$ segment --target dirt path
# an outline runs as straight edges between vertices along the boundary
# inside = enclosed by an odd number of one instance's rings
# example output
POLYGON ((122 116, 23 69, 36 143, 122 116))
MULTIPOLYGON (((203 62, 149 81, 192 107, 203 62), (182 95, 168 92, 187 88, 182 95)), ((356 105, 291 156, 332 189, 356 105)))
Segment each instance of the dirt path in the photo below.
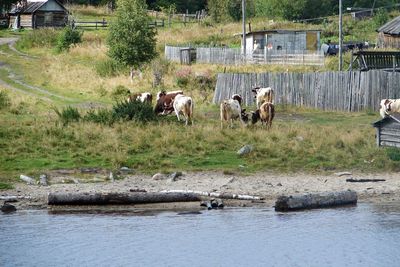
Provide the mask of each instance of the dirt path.
MULTIPOLYGON (((47 208, 47 195, 51 192, 128 192, 140 189, 149 192, 158 192, 164 190, 191 190, 211 192, 219 192, 260 196, 265 197, 265 202, 258 205, 272 206, 277 196, 319 192, 340 191, 349 189, 358 192, 360 202, 375 201, 400 201, 400 174, 396 173, 372 174, 354 174, 345 176, 308 174, 299 173, 293 174, 278 174, 267 172, 261 172, 253 175, 245 176, 233 174, 226 175, 221 172, 192 172, 186 173, 173 182, 167 175, 162 179, 153 179, 151 175, 144 175, 138 174, 121 176, 113 182, 108 179, 110 173, 105 170, 96 170, 90 174, 77 170, 48 171, 50 186, 27 185, 22 183, 16 184, 15 189, 0 191, 0 196, 20 196, 29 197, 29 200, 21 200, 15 204, 21 208, 47 208), (364 179, 383 179, 386 181, 378 182, 354 183, 345 182, 347 178, 364 179)), ((254 205, 249 201, 238 201, 231 205, 254 205)))
MULTIPOLYGON (((66 102, 70 102, 77 103, 72 106, 77 106, 81 108, 89 108, 104 107, 104 104, 100 103, 92 102, 88 102, 68 97, 51 92, 43 88, 35 86, 25 83, 23 77, 17 73, 13 72, 9 66, 3 62, 0 61, 0 69, 7 71, 9 79, 20 86, 19 88, 11 84, 4 80, 0 79, 0 85, 15 92, 26 94, 32 96, 34 96, 46 101, 52 102, 54 98, 61 101, 66 102)), ((17 54, 22 57, 28 60, 33 60, 37 59, 37 57, 25 54, 17 50, 14 45, 18 38, 0 38, 0 45, 8 44, 9 48, 17 54)))

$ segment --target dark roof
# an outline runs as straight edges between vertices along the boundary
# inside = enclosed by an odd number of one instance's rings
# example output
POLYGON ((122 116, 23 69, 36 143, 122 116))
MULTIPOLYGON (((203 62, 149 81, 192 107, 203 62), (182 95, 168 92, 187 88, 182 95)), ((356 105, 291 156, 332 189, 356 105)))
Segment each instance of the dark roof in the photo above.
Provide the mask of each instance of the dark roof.
POLYGON ((320 30, 287 30, 277 29, 275 30, 263 30, 250 32, 246 33, 246 35, 255 34, 275 33, 285 34, 286 33, 303 32, 320 32, 320 30))
POLYGON ((400 113, 394 113, 380 120, 373 123, 373 127, 377 127, 381 126, 386 123, 391 121, 395 121, 399 123, 400 123, 400 113))
POLYGON ((400 35, 400 16, 399 16, 394 19, 388 22, 382 26, 378 29, 378 32, 382 32, 386 34, 396 35, 400 35))
MULTIPOLYGON (((27 2, 27 5, 24 7, 20 7, 14 6, 9 13, 12 14, 17 14, 15 13, 24 14, 29 14, 33 13, 49 1, 44 1, 42 2, 27 2)), ((55 0, 52 0, 61 6, 66 12, 67 10, 59 1, 55 0)))

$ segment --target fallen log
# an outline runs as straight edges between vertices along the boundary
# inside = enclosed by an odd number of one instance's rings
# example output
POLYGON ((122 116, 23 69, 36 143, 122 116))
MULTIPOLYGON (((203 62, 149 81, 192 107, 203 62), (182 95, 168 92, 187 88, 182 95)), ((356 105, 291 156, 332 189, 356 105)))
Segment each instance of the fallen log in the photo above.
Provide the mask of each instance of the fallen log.
POLYGON ((20 179, 30 185, 32 185, 36 184, 36 183, 35 179, 32 178, 28 176, 24 175, 21 174, 20 177, 20 179))
POLYGON ((261 200, 265 199, 263 197, 247 195, 224 193, 208 192, 204 191, 186 190, 164 190, 160 192, 163 193, 186 193, 193 194, 201 196, 206 196, 218 198, 227 199, 250 200, 261 200))
POLYGON ((119 193, 112 192, 110 193, 59 193, 49 193, 48 198, 48 205, 104 205, 127 204, 148 204, 152 203, 175 202, 183 202, 198 201, 202 200, 195 194, 183 193, 156 193, 158 192, 151 193, 141 192, 119 193))
POLYGON ((345 180, 347 181, 345 182, 382 182, 387 180, 384 179, 356 179, 350 178, 345 180))
POLYGON ((291 211, 305 209, 324 208, 344 205, 355 204, 357 203, 357 193, 353 191, 347 190, 349 191, 332 192, 313 194, 309 194, 290 196, 280 196, 275 203, 275 211, 291 211))
POLYGON ((0 196, 0 200, 4 200, 6 202, 16 202, 20 199, 31 199, 31 197, 29 196, 0 196))

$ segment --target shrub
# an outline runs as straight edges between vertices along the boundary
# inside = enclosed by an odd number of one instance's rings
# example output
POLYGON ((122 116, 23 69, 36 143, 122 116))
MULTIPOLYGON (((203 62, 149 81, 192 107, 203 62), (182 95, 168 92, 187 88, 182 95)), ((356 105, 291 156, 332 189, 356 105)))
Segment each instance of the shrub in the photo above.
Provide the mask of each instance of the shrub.
POLYGON ((73 29, 70 27, 65 27, 60 33, 57 39, 57 45, 56 47, 58 52, 65 51, 63 50, 68 50, 71 45, 74 44, 80 43, 82 40, 82 36, 83 32, 78 30, 73 29))
POLYGON ((112 125, 114 121, 113 113, 109 110, 105 109, 101 109, 97 110, 98 111, 92 109, 87 112, 83 118, 84 121, 97 123, 107 125, 112 125))
POLYGON ((120 85, 116 86, 111 93, 111 96, 113 100, 118 101, 122 101, 126 99, 129 95, 130 94, 130 90, 124 86, 120 85))
POLYGON ((6 108, 8 108, 11 104, 10 99, 6 92, 4 91, 0 91, 0 110, 6 108))
POLYGON ((155 114, 151 105, 147 103, 143 103, 139 101, 124 101, 122 102, 117 102, 113 107, 113 115, 115 121, 120 120, 134 120, 140 122, 144 122, 153 121, 157 119, 156 114, 155 114))
POLYGON ((176 82, 178 86, 182 87, 186 87, 189 83, 191 79, 192 73, 192 71, 190 67, 184 67, 180 69, 176 72, 176 82))
POLYGON ((81 118, 81 116, 77 108, 74 108, 70 106, 67 107, 60 111, 56 108, 53 108, 56 113, 63 124, 64 126, 72 122, 78 122, 81 118))
POLYGON ((27 34, 21 36, 16 45, 17 48, 22 50, 27 49, 38 47, 45 47, 49 48, 54 47, 57 43, 58 32, 54 29, 47 28, 43 28, 28 32, 27 34))

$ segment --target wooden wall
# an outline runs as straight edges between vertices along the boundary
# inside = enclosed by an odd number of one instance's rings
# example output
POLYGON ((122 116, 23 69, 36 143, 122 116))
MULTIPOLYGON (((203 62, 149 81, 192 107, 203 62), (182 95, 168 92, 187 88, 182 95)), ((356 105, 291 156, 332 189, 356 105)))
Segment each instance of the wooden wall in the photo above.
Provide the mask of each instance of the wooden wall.
POLYGON ((400 123, 397 122, 393 120, 391 122, 385 123, 379 127, 377 129, 377 142, 378 146, 391 146, 400 148, 400 123))
POLYGON ((255 105, 254 96, 250 89, 256 86, 267 87, 272 87, 275 91, 275 103, 309 107, 325 110, 338 111, 354 111, 371 110, 378 111, 380 100, 384 98, 400 98, 400 73, 395 73, 380 71, 370 71, 366 72, 330 72, 298 73, 280 73, 236 74, 230 73, 218 74, 213 102, 217 104, 237 93, 242 95, 245 105, 255 105))

